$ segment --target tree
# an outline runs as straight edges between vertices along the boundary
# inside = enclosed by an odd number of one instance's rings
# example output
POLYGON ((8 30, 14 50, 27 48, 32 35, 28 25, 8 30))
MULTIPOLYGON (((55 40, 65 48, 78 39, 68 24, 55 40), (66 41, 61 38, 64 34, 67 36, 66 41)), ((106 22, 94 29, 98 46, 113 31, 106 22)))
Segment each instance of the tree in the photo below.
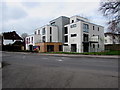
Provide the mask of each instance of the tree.
POLYGON ((22 35, 21 33, 21 37, 23 38, 24 41, 25 39, 28 35, 27 33, 23 33, 22 35))
POLYGON ((23 38, 24 47, 24 51, 26 49, 25 44, 25 38, 29 35, 27 33, 23 33, 24 34, 21 34, 22 39, 23 38))
POLYGON ((101 1, 100 6, 100 10, 102 11, 103 15, 109 18, 109 21, 107 22, 109 26, 108 25, 108 29, 112 32, 116 32, 119 33, 120 31, 120 0, 115 0, 109 1, 111 0, 107 0, 105 1, 101 1))

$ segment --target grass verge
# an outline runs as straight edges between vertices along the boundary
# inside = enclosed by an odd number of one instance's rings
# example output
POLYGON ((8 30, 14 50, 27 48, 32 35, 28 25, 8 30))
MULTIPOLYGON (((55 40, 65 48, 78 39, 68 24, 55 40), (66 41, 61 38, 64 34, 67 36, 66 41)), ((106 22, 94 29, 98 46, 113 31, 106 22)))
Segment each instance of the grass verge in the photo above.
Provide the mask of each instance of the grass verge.
POLYGON ((87 52, 83 53, 71 52, 47 52, 45 53, 58 54, 75 54, 88 55, 120 55, 120 51, 106 51, 104 52, 87 52))

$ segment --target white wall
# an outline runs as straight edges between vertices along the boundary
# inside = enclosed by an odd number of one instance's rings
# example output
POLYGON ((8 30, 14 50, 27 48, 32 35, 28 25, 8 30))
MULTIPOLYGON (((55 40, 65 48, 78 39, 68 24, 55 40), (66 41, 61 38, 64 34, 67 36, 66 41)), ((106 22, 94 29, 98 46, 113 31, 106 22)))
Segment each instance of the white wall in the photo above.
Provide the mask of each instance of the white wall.
POLYGON ((50 36, 52 36, 52 42, 58 42, 58 28, 56 26, 48 25, 46 27, 45 25, 46 31, 46 36, 45 34, 46 38, 46 42, 50 42, 50 36), (50 34, 50 26, 52 28, 51 31, 52 29, 52 34, 50 34))
POLYGON ((82 35, 81 32, 81 22, 75 22, 77 23, 72 23, 68 25, 66 25, 64 26, 68 28, 68 34, 63 35, 65 36, 68 35, 68 43, 64 43, 64 44, 68 44, 68 46, 63 46, 63 50, 66 52, 70 52, 71 50, 71 44, 76 44, 77 46, 77 52, 82 52, 82 44, 81 40, 82 42, 81 38, 82 40, 81 35, 82 35), (71 37, 71 34, 75 34, 78 36, 74 37, 71 37), (71 25, 73 25, 76 24, 76 27, 71 28, 71 25), (70 49, 70 50, 69 51, 69 49, 70 49))
POLYGON ((16 40, 12 41, 14 40, 3 40, 3 44, 5 45, 9 44, 13 44, 15 41, 16 40))
POLYGON ((112 35, 110 34, 106 34, 106 36, 104 36, 105 40, 105 42, 104 40, 105 45, 110 44, 120 44, 120 36, 116 34, 112 35), (114 35, 114 39, 113 37, 114 35))
MULTIPOLYGON (((67 51, 68 48, 72 49, 71 48, 71 44, 77 44, 77 52, 81 52, 79 53, 83 52, 83 35, 84 33, 89 35, 89 39, 94 35, 98 35, 99 37, 98 43, 93 43, 92 43, 90 47, 90 43, 89 46, 89 52, 91 52, 95 51, 96 52, 105 50, 104 49, 104 28, 101 26, 87 22, 79 21, 74 23, 72 23, 64 26, 67 27, 68 27, 68 43, 64 43, 64 44, 68 44, 68 46, 63 46, 63 50, 68 52, 72 51, 70 50, 67 51), (83 31, 83 23, 90 25, 89 26, 89 32, 88 33, 84 32, 83 31), (77 34, 77 36, 75 37, 71 37, 71 34, 77 34), (76 27, 71 28, 71 25, 75 24, 76 24, 76 27), (93 47, 92 49, 93 44, 95 44, 95 50, 93 47), (94 25, 94 29, 93 31, 93 27, 94 25), (98 28, 99 26, 99 30, 98 32, 98 28), (99 43, 99 47, 98 49, 98 45, 99 43)), ((66 33, 65 35, 67 35, 66 33)))
POLYGON ((27 43, 26 44, 26 50, 29 50, 29 45, 31 45, 35 46, 35 43, 41 42, 41 35, 31 35, 25 38, 25 40, 27 42, 27 38, 28 40, 30 38, 30 42, 28 41, 28 43, 27 43), (33 43, 32 40, 32 36, 33 38, 33 43))

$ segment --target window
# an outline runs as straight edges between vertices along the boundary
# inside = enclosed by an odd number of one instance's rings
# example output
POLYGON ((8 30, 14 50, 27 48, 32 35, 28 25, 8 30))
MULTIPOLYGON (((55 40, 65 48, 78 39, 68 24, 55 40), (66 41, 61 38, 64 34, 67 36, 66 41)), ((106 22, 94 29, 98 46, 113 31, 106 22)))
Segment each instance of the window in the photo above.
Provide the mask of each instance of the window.
POLYGON ((107 43, 107 40, 105 40, 105 43, 107 43))
POLYGON ((94 27, 93 25, 93 29, 94 31, 94 27))
POLYGON ((78 35, 76 34, 71 34, 71 37, 76 37, 78 35))
POLYGON ((50 42, 52 42, 52 36, 50 36, 50 42))
POLYGON ((27 37, 26 44, 28 44, 28 39, 27 37))
POLYGON ((99 45, 98 43, 98 47, 99 49, 99 45))
POLYGON ((59 45, 59 51, 63 51, 63 49, 62 45, 59 45))
POLYGON ((65 36, 65 42, 68 42, 68 36, 65 36))
POLYGON ((88 38, 89 38, 88 34, 83 34, 83 40, 84 42, 88 42, 88 38))
POLYGON ((36 30, 34 34, 36 35, 36 30))
POLYGON ((95 44, 93 44, 93 48, 95 48, 95 44))
POLYGON ((51 22, 51 25, 55 25, 55 22, 51 22))
POLYGON ((50 34, 52 34, 52 27, 50 27, 50 34))
POLYGON ((42 35, 45 35, 45 28, 43 28, 42 31, 42 35))
POLYGON ((42 37, 42 42, 45 42, 45 36, 42 37))
POLYGON ((27 43, 30 43, 30 39, 29 37, 29 42, 27 43))
POLYGON ((72 20, 72 23, 74 23, 74 20, 72 20))
POLYGON ((63 33, 68 34, 68 29, 69 28, 65 27, 65 32, 63 33))
POLYGON ((78 21, 82 21, 81 20, 77 18, 76 20, 78 21))
POLYGON ((40 35, 40 30, 38 30, 38 35, 40 35))
POLYGON ((98 30, 99 32, 99 28, 98 26, 98 30))
POLYGON ((74 24, 69 27, 73 28, 76 27, 76 24, 74 24))
POLYGON ((64 44, 64 46, 68 46, 68 44, 64 44))
POLYGON ((33 37, 31 37, 31 41, 33 44, 33 37))
POLYGON ((106 33, 105 36, 106 37, 107 37, 106 33))
POLYGON ((83 24, 83 31, 85 32, 89 32, 89 25, 87 24, 83 24))

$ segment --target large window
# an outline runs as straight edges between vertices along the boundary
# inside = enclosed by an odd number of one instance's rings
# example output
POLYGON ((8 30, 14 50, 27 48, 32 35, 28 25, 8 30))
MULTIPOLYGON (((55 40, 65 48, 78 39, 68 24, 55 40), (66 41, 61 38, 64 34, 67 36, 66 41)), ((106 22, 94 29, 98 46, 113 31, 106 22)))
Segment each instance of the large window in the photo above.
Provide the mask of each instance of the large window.
POLYGON ((68 34, 68 27, 65 27, 65 34, 68 34))
POLYGON ((65 36, 65 42, 68 42, 68 36, 65 36))
POLYGON ((99 32, 99 28, 98 26, 98 30, 99 32))
POLYGON ((84 42, 88 42, 89 37, 88 34, 83 34, 83 40, 84 42))
POLYGON ((29 39, 29 44, 30 42, 30 37, 29 39))
POLYGON ((43 42, 45 42, 45 36, 43 36, 42 39, 43 42))
POLYGON ((83 24, 83 31, 85 32, 89 32, 89 25, 87 24, 83 24))
POLYGON ((26 44, 30 43, 29 42, 28 40, 29 40, 27 37, 26 44))
POLYGON ((93 48, 95 48, 95 44, 93 44, 93 48))
POLYGON ((99 49, 99 45, 98 43, 98 47, 99 49))
POLYGON ((94 31, 94 27, 93 25, 93 29, 94 31))
POLYGON ((59 51, 63 51, 63 49, 62 45, 59 45, 59 51))
POLYGON ((33 44, 33 37, 31 37, 31 41, 33 44))
POLYGON ((50 34, 52 34, 52 27, 50 27, 50 34))
POLYGON ((42 35, 45 35, 45 28, 43 28, 42 31, 42 35))
POLYGON ((40 35, 40 30, 38 30, 38 35, 40 35))
POLYGON ((72 20, 72 23, 74 23, 74 20, 72 20))
POLYGON ((35 30, 34 34, 36 35, 37 34, 35 30))

